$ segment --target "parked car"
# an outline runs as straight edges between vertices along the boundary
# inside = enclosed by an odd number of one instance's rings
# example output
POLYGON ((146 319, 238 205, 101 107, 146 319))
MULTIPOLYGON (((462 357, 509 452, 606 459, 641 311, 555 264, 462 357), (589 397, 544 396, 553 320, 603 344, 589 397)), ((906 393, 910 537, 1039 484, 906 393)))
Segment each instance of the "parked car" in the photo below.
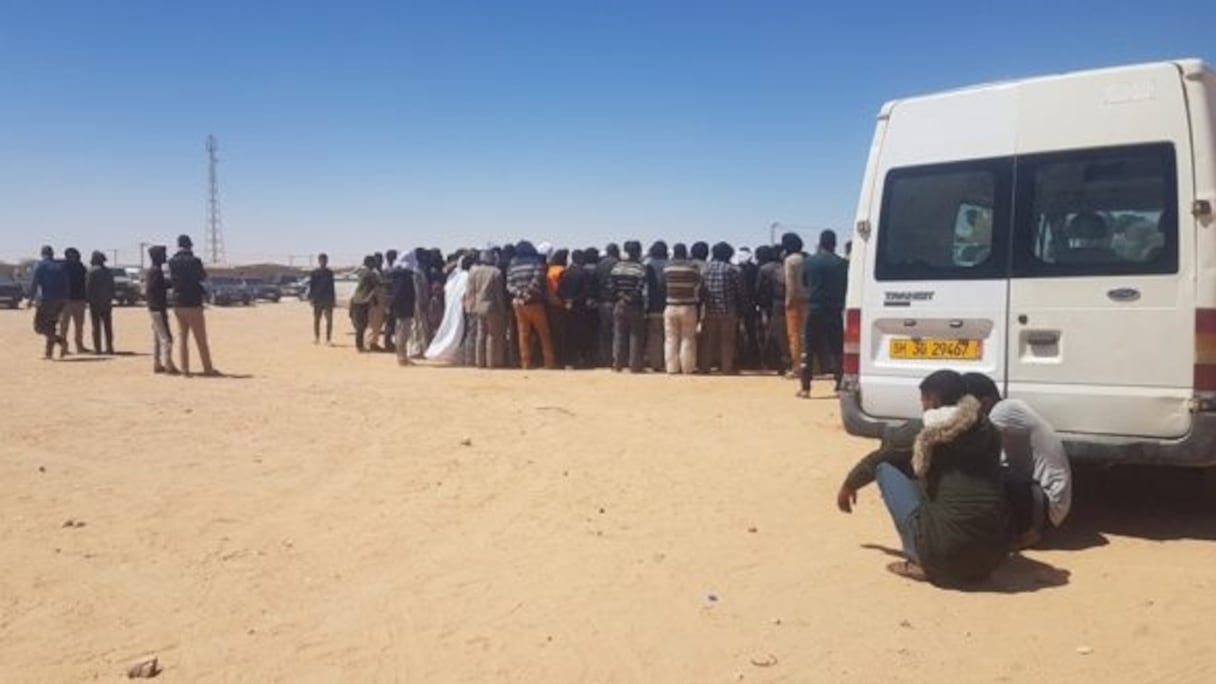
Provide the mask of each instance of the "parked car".
POLYGON ((307 298, 308 279, 291 276, 283 276, 279 281, 279 289, 282 297, 291 297, 303 300, 307 298))
POLYGON ((880 112, 861 190, 848 287, 843 360, 845 379, 840 398, 843 422, 851 434, 880 437, 888 427, 921 416, 918 380, 941 367, 986 373, 1008 396, 1026 401, 1059 432, 1071 459, 1107 465, 1125 463, 1204 467, 1216 465, 1216 274, 1211 266, 1216 240, 1211 227, 1216 218, 1216 72, 1193 59, 1059 75, 951 91, 887 103, 880 112))
POLYGON ((18 309, 22 301, 25 297, 25 291, 22 285, 11 279, 4 277, 0 277, 0 305, 13 309, 18 309))
POLYGON ((115 293, 114 300, 116 304, 130 306, 136 305, 142 299, 142 288, 131 276, 127 270, 122 268, 110 268, 114 278, 114 289, 115 293))
POLYGON ((264 300, 278 303, 282 296, 278 286, 261 278, 247 278, 244 282, 255 300, 264 300))
POLYGON ((239 304, 248 306, 254 302, 255 298, 252 291, 242 279, 229 277, 213 277, 206 281, 207 298, 209 303, 216 306, 229 306, 239 304))

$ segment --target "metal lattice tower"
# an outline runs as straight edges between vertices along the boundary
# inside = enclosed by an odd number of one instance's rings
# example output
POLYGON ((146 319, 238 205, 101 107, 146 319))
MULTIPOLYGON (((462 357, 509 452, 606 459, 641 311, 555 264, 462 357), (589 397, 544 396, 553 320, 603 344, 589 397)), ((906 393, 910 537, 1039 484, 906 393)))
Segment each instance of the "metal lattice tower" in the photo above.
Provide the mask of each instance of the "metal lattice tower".
POLYGON ((209 135, 206 140, 206 146, 209 163, 209 189, 207 211, 207 236, 208 262, 215 264, 222 263, 225 257, 222 230, 222 222, 220 214, 218 180, 217 170, 218 162, 218 141, 213 135, 209 135))

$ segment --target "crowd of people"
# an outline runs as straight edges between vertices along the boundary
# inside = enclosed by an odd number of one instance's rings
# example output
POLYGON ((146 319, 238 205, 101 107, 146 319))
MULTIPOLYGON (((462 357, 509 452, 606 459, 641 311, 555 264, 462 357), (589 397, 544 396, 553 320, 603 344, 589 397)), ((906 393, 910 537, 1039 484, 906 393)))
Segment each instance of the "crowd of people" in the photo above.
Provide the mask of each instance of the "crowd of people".
MULTIPOLYGON (((831 373, 840 382, 848 261, 837 254, 837 234, 825 229, 813 254, 805 254, 802 238, 787 232, 777 245, 737 249, 725 242, 668 245, 656 240, 644 254, 638 241, 572 250, 524 241, 487 250, 460 250, 445 258, 438 250, 387 251, 366 256, 357 271, 358 284, 349 302, 358 351, 394 351, 400 365, 422 358, 484 368, 580 368, 607 367, 639 373, 645 370, 679 374, 765 370, 801 379, 800 396, 808 396, 814 372, 831 373)), ((308 296, 313 306, 314 340, 332 342, 335 276, 323 254, 318 268, 311 273, 308 296)))
MULTIPOLYGON (((393 350, 403 366, 421 358, 485 368, 548 368, 609 366, 615 370, 733 374, 741 368, 764 369, 801 379, 800 396, 807 396, 815 370, 833 374, 839 387, 848 260, 836 255, 836 234, 823 230, 814 253, 807 255, 797 234, 784 234, 780 245, 736 250, 726 243, 652 244, 645 258, 638 242, 572 251, 524 242, 488 250, 461 250, 446 258, 436 250, 390 251, 365 257, 349 307, 358 351, 393 350)), ((996 383, 985 375, 944 370, 930 374, 920 385, 923 418, 888 430, 880 447, 851 469, 837 495, 838 508, 851 513, 859 490, 875 481, 901 540, 904 561, 888 566, 895 574, 944 586, 984 579, 1013 551, 1035 545, 1063 524, 1071 507, 1071 470, 1062 442, 1049 423, 1023 401, 1002 398, 996 383)), ((113 353, 112 306, 115 284, 103 253, 94 252, 86 269, 76 248, 68 248, 60 261, 48 245, 34 269, 30 297, 36 309, 34 328, 45 340, 45 358, 69 356, 68 334, 74 324, 76 353, 84 353, 83 319, 90 312, 94 354, 113 353)), ((183 234, 171 259, 164 245, 151 246, 144 281, 152 331, 154 373, 190 376, 189 339, 194 338, 205 376, 221 375, 211 362, 204 310, 206 271, 183 234), (176 319, 181 363, 175 362, 169 308, 176 319)), ((336 279, 324 254, 309 279, 315 343, 332 342, 336 279)))

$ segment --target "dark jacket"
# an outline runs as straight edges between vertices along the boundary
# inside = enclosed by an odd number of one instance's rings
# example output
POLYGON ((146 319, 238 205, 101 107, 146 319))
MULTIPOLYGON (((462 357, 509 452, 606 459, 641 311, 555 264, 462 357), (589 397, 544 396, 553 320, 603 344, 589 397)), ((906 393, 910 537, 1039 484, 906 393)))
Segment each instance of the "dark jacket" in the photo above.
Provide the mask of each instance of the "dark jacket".
POLYGON ((173 293, 172 302, 173 307, 188 308, 195 308, 203 306, 205 295, 203 284, 207 277, 201 261, 189 250, 182 249, 178 251, 169 261, 169 269, 173 293))
POLYGON ((921 502, 916 535, 916 549, 925 572, 931 581, 940 585, 951 585, 984 579, 1006 558, 1010 544, 1008 510, 1000 462, 1001 440, 999 432, 982 414, 978 400, 966 396, 960 403, 958 412, 949 423, 920 430, 910 449, 906 447, 906 435, 889 435, 882 449, 866 457, 850 474, 845 483, 855 490, 871 479, 878 463, 888 462, 916 479, 921 502))
POLYGON ((334 275, 328 267, 319 267, 310 273, 309 284, 309 299, 315 307, 333 307, 336 301, 334 275))
POLYGON ((645 264, 646 271, 645 286, 645 311, 649 314, 662 314, 665 310, 667 304, 666 283, 664 270, 669 260, 658 258, 648 258, 645 264))
POLYGON ((68 284, 68 301, 87 301, 87 268, 81 261, 63 261, 63 270, 66 275, 68 284))
POLYGON ((557 290, 558 297, 563 301, 567 302, 572 310, 584 310, 594 306, 595 302, 592 297, 593 292, 594 274, 584 267, 575 265, 566 269, 561 275, 557 290))
POLYGON ((611 304, 615 303, 612 291, 612 278, 611 274, 619 259, 611 256, 603 256, 595 267, 595 275, 592 287, 592 296, 600 304, 611 304))
POLYGON ((403 269, 393 269, 389 275, 391 282, 391 310, 394 317, 398 320, 412 319, 415 315, 416 299, 414 280, 414 271, 403 269))
POLYGON ((153 265, 144 272, 145 288, 145 295, 148 311, 163 312, 168 310, 168 284, 162 267, 153 265))
POLYGON ((848 261, 833 253, 822 250, 805 259, 803 270, 804 283, 807 293, 809 310, 844 310, 848 276, 848 261))
POLYGON ((94 266, 88 270, 86 285, 86 291, 89 307, 94 310, 101 311, 112 310, 115 293, 115 286, 113 273, 106 266, 94 266))

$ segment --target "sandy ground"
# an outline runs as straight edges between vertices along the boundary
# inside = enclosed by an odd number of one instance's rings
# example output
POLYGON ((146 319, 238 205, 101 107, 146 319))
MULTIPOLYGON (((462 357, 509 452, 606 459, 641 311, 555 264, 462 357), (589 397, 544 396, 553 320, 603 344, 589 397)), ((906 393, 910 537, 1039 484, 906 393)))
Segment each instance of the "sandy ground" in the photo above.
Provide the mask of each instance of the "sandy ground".
POLYGON ((26 311, 0 313, 0 375, 7 398, 0 424, 0 682, 123 681, 128 664, 148 654, 159 656, 167 682, 1019 682, 1023 681, 1216 682, 1216 656, 1210 632, 1216 613, 1216 515, 1176 503, 1174 492, 1137 498, 1094 474, 1083 474, 1076 517, 1057 548, 1012 559, 988 585, 965 593, 909 583, 883 571, 897 539, 872 487, 852 517, 835 512, 833 495, 848 467, 871 446, 842 434, 834 401, 795 401, 793 384, 770 377, 718 378, 629 377, 603 372, 493 372, 432 368, 398 369, 389 356, 355 354, 346 335, 338 348, 313 347, 305 305, 287 303, 209 312, 215 362, 243 379, 178 379, 152 376, 145 311, 117 312, 118 347, 138 355, 44 363, 26 311))

